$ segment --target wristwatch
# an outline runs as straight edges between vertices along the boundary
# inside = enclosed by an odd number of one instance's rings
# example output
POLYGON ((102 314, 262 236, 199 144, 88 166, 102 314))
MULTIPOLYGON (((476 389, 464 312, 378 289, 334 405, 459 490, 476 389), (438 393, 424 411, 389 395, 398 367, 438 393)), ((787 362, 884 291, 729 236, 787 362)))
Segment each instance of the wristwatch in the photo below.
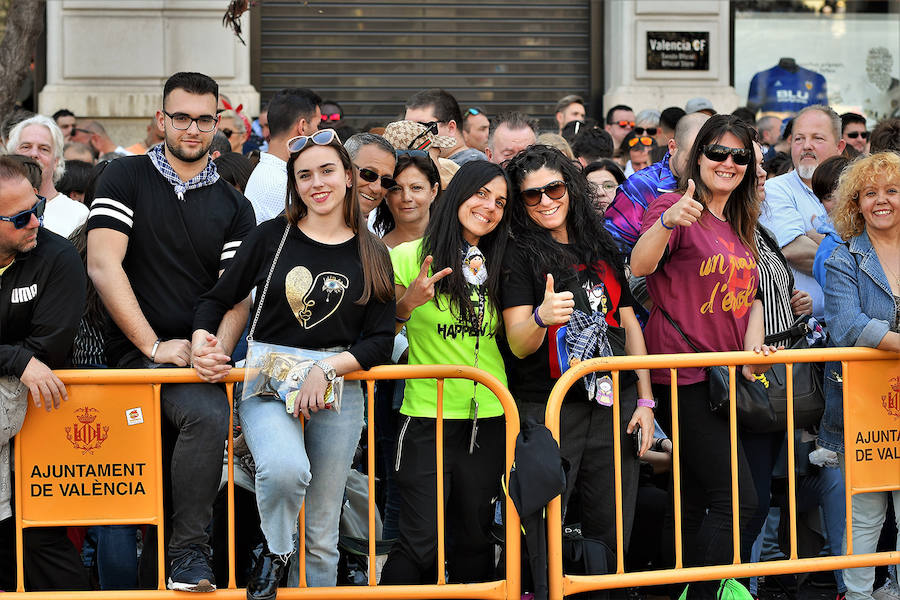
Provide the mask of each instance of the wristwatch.
POLYGON ((323 361, 319 360, 314 362, 314 365, 319 367, 323 371, 325 375, 326 381, 330 382, 334 381, 336 375, 336 371, 334 367, 327 363, 323 361))

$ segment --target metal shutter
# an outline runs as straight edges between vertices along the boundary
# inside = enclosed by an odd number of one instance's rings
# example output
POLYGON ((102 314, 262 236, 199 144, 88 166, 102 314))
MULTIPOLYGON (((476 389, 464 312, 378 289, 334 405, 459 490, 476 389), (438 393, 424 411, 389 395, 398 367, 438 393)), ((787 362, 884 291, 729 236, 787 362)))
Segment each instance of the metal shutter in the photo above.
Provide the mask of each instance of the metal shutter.
POLYGON ((491 116, 507 110, 520 110, 547 123, 553 121, 552 108, 561 96, 575 92, 588 98, 591 87, 591 13, 589 0, 568 0, 560 2, 529 0, 454 3, 431 0, 337 2, 333 1, 267 0, 259 4, 257 70, 255 80, 265 101, 278 89, 291 86, 312 88, 325 99, 340 101, 350 125, 360 128, 370 123, 384 124, 402 117, 404 101, 418 90, 440 86, 455 95, 461 107, 480 106, 491 116))

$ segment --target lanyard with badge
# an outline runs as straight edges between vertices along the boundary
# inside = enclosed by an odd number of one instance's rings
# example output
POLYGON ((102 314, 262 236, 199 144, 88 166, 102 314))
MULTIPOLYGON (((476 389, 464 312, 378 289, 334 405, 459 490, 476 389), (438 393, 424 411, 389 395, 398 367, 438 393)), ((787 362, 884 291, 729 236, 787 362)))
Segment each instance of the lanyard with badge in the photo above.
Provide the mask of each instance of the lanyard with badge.
MULTIPOLYGON (((465 281, 476 291, 478 300, 475 313, 472 318, 471 327, 475 328, 476 339, 474 349, 474 367, 478 368, 479 353, 481 332, 483 325, 486 305, 484 288, 487 278, 487 274, 484 256, 476 246, 468 246, 463 255, 462 264, 462 271, 465 281)), ((472 407, 472 428, 469 447, 469 454, 473 454, 476 443, 478 411, 479 405, 477 399, 477 382, 473 381, 473 394, 471 399, 472 407)))

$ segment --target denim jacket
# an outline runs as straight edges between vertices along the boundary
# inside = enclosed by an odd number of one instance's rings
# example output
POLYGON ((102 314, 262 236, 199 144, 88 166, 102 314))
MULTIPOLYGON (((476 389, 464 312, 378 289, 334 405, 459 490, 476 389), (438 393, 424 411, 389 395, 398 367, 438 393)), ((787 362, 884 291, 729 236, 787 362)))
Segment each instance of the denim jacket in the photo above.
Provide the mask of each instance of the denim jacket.
MULTIPOLYGON (((887 278, 867 234, 864 230, 860 235, 853 238, 846 244, 838 244, 825 263, 827 275, 827 286, 825 290, 825 316, 830 338, 829 345, 835 347, 877 347, 885 335, 898 327, 896 307, 887 278)), ((843 452, 843 412, 842 379, 840 362, 826 363, 825 380, 825 409, 819 434, 819 445, 832 451, 843 452)))

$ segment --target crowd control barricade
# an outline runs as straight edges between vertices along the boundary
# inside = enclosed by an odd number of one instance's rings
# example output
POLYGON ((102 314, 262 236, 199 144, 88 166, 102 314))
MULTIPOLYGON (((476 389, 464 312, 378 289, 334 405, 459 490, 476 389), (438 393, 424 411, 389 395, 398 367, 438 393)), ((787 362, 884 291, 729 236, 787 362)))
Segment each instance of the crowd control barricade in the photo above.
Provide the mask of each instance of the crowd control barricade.
MULTIPOLYGON (((106 370, 56 371, 68 390, 69 400, 49 413, 30 404, 25 422, 15 441, 15 465, 17 592, 8 596, 34 598, 96 598, 147 600, 165 597, 185 597, 185 593, 165 590, 164 542, 158 542, 158 585, 156 590, 64 592, 24 592, 23 561, 23 528, 49 526, 147 524, 164 531, 162 442, 160 393, 162 384, 200 382, 192 369, 106 370)), ((438 551, 436 585, 376 586, 375 477, 368 477, 368 585, 306 589, 303 512, 300 516, 300 588, 279 588, 278 598, 379 599, 453 598, 518 599, 520 595, 520 522, 510 498, 505 499, 505 579, 476 584, 452 584, 445 581, 444 505, 439 500, 437 508, 438 551)), ((363 381, 367 389, 368 465, 375 466, 374 385, 380 379, 437 379, 436 462, 443 462, 443 392, 445 379, 466 379, 485 385, 502 403, 506 420, 505 471, 507 475, 514 461, 515 441, 519 431, 519 415, 511 395, 498 379, 477 368, 451 365, 399 365, 378 367, 345 375, 345 381, 363 381)), ((236 587, 235 572, 234 482, 233 441, 229 435, 227 455, 228 582, 219 582, 216 598, 245 598, 245 589, 236 587)), ((228 402, 232 407, 233 383, 243 381, 243 369, 234 369, 225 380, 228 402)), ((437 498, 443 498, 443 473, 437 468, 437 498)), ((228 432, 234 431, 231 413, 228 432)))
POLYGON ((559 441, 560 408, 567 391, 581 377, 593 371, 611 371, 614 386, 613 423, 619 423, 620 405, 618 400, 620 371, 638 369, 669 369, 671 374, 672 430, 669 434, 674 446, 673 459, 675 538, 675 566, 671 569, 625 573, 621 473, 622 429, 613 426, 616 517, 616 572, 604 575, 567 575, 563 573, 562 546, 561 497, 556 497, 548 506, 548 578, 551 600, 560 600, 567 595, 596 590, 837 569, 900 563, 900 551, 865 554, 852 554, 852 496, 867 492, 900 490, 900 445, 894 436, 865 435, 869 432, 900 428, 900 357, 896 353, 860 348, 826 348, 799 350, 783 350, 767 356, 750 352, 730 352, 594 358, 580 363, 566 371, 552 390, 546 410, 545 423, 559 441), (793 435, 787 435, 788 481, 788 513, 790 532, 790 555, 787 559, 756 563, 740 562, 739 501, 737 479, 737 419, 735 409, 735 377, 743 376, 735 366, 749 364, 785 364, 787 388, 787 431, 794 430, 792 368, 794 363, 840 361, 843 367, 847 553, 843 556, 798 558, 796 518, 796 485, 793 435), (679 444, 677 372, 679 368, 727 365, 730 373, 730 456, 731 460, 733 564, 684 568, 682 541, 681 472, 679 444))

